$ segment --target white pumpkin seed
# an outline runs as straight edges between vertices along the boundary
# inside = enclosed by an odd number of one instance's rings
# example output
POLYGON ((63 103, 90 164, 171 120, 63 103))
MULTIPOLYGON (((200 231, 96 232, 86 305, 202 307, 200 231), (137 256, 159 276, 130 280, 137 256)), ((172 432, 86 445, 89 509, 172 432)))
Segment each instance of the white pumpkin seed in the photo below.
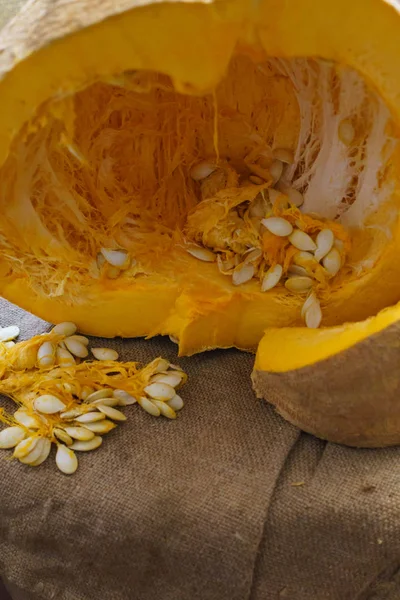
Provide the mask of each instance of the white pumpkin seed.
POLYGON ((248 252, 243 256, 244 260, 245 263, 249 263, 254 262, 258 260, 262 257, 262 250, 257 248, 248 252))
POLYGON ((261 223, 270 231, 270 232, 279 237, 285 237, 290 235, 293 231, 293 227, 288 221, 281 217, 268 217, 270 218, 262 219, 261 223))
POLYGON ((13 415, 15 420, 19 423, 27 428, 32 429, 38 429, 40 425, 39 420, 35 417, 29 414, 26 409, 20 408, 13 415))
POLYGON ((57 449, 56 456, 56 464, 60 471, 66 474, 73 474, 77 469, 78 465, 78 461, 74 451, 62 444, 59 444, 57 449))
POLYGON ((64 368, 75 366, 76 363, 74 358, 70 352, 66 349, 62 347, 58 346, 56 350, 56 360, 58 365, 64 368))
POLYGON ((310 289, 314 282, 310 277, 295 276, 287 279, 285 283, 285 287, 290 291, 294 293, 301 293, 306 291, 310 289))
POLYGON ((276 286, 279 282, 282 276, 283 271, 283 267, 277 263, 276 265, 272 267, 267 271, 262 280, 261 289, 262 292, 268 291, 276 286))
POLYGON ((99 404, 97 407, 99 411, 105 415, 110 419, 117 421, 126 421, 127 417, 120 411, 110 406, 104 405, 99 404))
POLYGON ((294 156, 293 151, 285 148, 277 148, 272 151, 272 153, 273 157, 287 164, 292 164, 294 161, 294 156))
POLYGON ((65 410, 66 406, 60 399, 55 396, 51 394, 45 394, 36 398, 33 403, 36 410, 44 414, 54 414, 61 411, 65 410))
POLYGON ((160 416, 160 411, 158 407, 154 404, 154 402, 149 399, 145 397, 140 397, 138 400, 138 404, 147 412, 152 415, 157 417, 160 416))
POLYGON ((280 160, 274 159, 269 167, 269 171, 271 176, 273 180, 273 184, 277 183, 282 175, 283 171, 283 162, 280 160))
POLYGON ((19 458, 20 462, 24 464, 31 464, 41 458, 42 451, 47 447, 46 442, 50 442, 44 438, 40 437, 37 440, 35 447, 26 455, 19 458))
POLYGON ((55 354, 55 346, 51 342, 47 341, 40 345, 38 349, 37 355, 37 359, 39 367, 43 368, 48 367, 54 365, 56 359, 55 354))
POLYGON ((14 457, 19 459, 23 458, 29 454, 36 446, 40 438, 36 437, 30 436, 17 444, 14 450, 13 455, 14 457))
POLYGON ((151 398, 164 401, 172 399, 175 395, 175 389, 171 386, 167 384, 163 383, 151 383, 143 389, 151 398))
POLYGON ((285 189, 285 195, 287 195, 290 203, 295 206, 299 208, 300 207, 304 204, 304 197, 302 193, 296 189, 290 186, 286 186, 285 189))
POLYGON ((137 399, 132 396, 132 395, 125 391, 123 390, 117 389, 113 391, 113 395, 114 397, 117 401, 120 406, 128 406, 136 403, 137 399))
POLYGON ((202 161, 194 165, 190 170, 190 174, 191 178, 195 181, 200 181, 206 178, 210 175, 215 171, 217 166, 208 161, 202 161))
POLYGON ((12 340, 18 336, 20 332, 20 331, 19 327, 15 326, 9 326, 4 328, 0 328, 0 342, 6 342, 12 340))
POLYGON ((107 398, 102 398, 94 401, 89 405, 94 407, 97 409, 98 405, 102 405, 114 407, 119 405, 119 401, 117 398, 113 397, 105 397, 107 398))
POLYGON ((289 207, 289 206, 288 202, 284 201, 282 200, 284 200, 283 196, 284 196, 283 192, 277 189, 271 188, 269 188, 268 191, 269 200, 271 205, 274 205, 275 203, 278 199, 279 197, 281 207, 285 208, 289 207))
POLYGON ((76 440, 85 441, 91 440, 94 436, 94 433, 90 430, 82 426, 68 426, 66 427, 65 428, 65 432, 72 438, 76 440))
POLYGON ((318 234, 316 238, 316 242, 317 248, 314 254, 315 259, 319 262, 322 259, 329 253, 333 246, 334 242, 334 236, 333 232, 329 229, 322 229, 318 234))
POLYGON ((310 293, 304 303, 301 310, 301 315, 304 319, 305 313, 317 300, 317 298, 314 292, 310 292, 310 293))
POLYGON ((177 415, 176 414, 172 407, 171 407, 165 402, 154 400, 154 403, 160 411, 161 415, 170 419, 175 419, 177 415))
POLYGON ((79 423, 90 423, 98 421, 105 419, 105 415, 101 412, 88 412, 79 416, 74 420, 78 422, 79 423))
POLYGON ((64 429, 58 428, 54 428, 53 431, 54 436, 59 440, 69 446, 73 443, 73 439, 66 433, 64 429))
POLYGON ((252 279, 255 273, 255 266, 251 263, 247 263, 243 262, 236 267, 233 272, 232 277, 232 283, 237 286, 246 283, 252 279))
POLYGON ((181 382, 183 378, 183 373, 178 371, 171 372, 164 374, 157 374, 151 378, 151 382, 156 383, 154 382, 165 383, 174 388, 178 386, 181 382))
POLYGON ((74 408, 64 412, 60 413, 60 418, 64 420, 72 420, 81 415, 82 415, 82 409, 78 408, 74 408))
POLYGON ((328 272, 331 276, 335 276, 341 268, 341 257, 339 252, 336 248, 332 248, 328 254, 323 258, 322 263, 324 267, 328 272))
POLYGON ((123 250, 116 250, 104 248, 101 248, 100 251, 103 256, 108 263, 114 267, 116 267, 119 269, 124 269, 129 267, 130 262, 130 258, 127 252, 123 250))
POLYGON ((167 401, 167 403, 173 410, 177 412, 181 410, 182 409, 184 405, 184 401, 183 400, 180 396, 176 394, 171 400, 167 401))
POLYGON ((99 434, 103 434, 107 433, 113 429, 118 426, 116 424, 109 420, 106 419, 104 420, 92 423, 88 423, 84 426, 94 433, 99 434))
POLYGON ((11 341, 7 341, 9 342, 3 342, 5 347, 8 349, 9 349, 15 346, 16 345, 15 342, 11 341))
POLYGON ((91 403, 92 403, 97 400, 103 398, 111 397, 113 390, 110 388, 105 388, 96 391, 90 394, 86 397, 86 402, 91 403))
POLYGON ((191 246, 186 246, 186 251, 191 255, 196 258, 205 262, 215 262, 217 256, 213 252, 205 248, 199 246, 193 245, 189 245, 191 246))
POLYGON ((52 333, 59 335, 70 336, 74 334, 76 332, 77 328, 75 324, 71 322, 62 322, 54 327, 52 331, 52 333))
POLYGON ((308 276, 308 272, 307 271, 304 267, 293 264, 288 270, 288 274, 291 275, 308 276))
POLYGON ((322 313, 320 304, 317 298, 315 297, 312 303, 309 304, 304 312, 304 317, 307 328, 319 328, 322 318, 322 313))
POLYGON ((97 448, 101 445, 103 441, 101 437, 99 436, 94 436, 92 440, 86 441, 78 441, 74 442, 70 448, 73 450, 78 451, 89 451, 93 450, 97 448))
POLYGON ((79 357, 80 358, 84 358, 88 356, 88 349, 86 346, 70 337, 68 337, 63 340, 68 351, 75 356, 79 357))
POLYGON ((155 367, 155 372, 161 372, 165 371, 169 368, 170 364, 168 360, 161 358, 159 358, 157 363, 155 367))
POLYGON ((312 253, 304 251, 299 251, 301 252, 296 253, 294 257, 293 258, 293 264, 301 266, 306 265, 310 264, 310 265, 314 264, 315 265, 317 261, 316 261, 314 256, 312 253))
POLYGON ((19 444, 26 436, 26 431, 24 428, 17 426, 13 426, 3 429, 0 433, 0 449, 7 449, 12 448, 19 444))
POLYGON ((353 125, 349 119, 345 119, 340 122, 338 129, 338 137, 346 146, 350 146, 354 140, 355 136, 355 129, 353 125))
POLYGON ((316 247, 316 244, 308 234, 296 228, 290 236, 289 235, 289 240, 294 247, 302 251, 315 251, 316 247))
POLYGON ((39 457, 34 461, 29 463, 30 466, 34 466, 34 467, 38 466, 44 462, 48 457, 50 453, 51 449, 51 444, 50 440, 46 438, 42 438, 41 447, 41 451, 39 457))
POLYGON ((76 341, 86 346, 89 344, 89 340, 86 336, 80 335, 71 335, 73 336, 68 336, 68 339, 76 341))
POLYGON ((112 349, 108 348, 100 348, 96 347, 98 348, 92 348, 91 351, 93 355, 97 360, 102 361, 117 361, 118 359, 118 352, 112 349))

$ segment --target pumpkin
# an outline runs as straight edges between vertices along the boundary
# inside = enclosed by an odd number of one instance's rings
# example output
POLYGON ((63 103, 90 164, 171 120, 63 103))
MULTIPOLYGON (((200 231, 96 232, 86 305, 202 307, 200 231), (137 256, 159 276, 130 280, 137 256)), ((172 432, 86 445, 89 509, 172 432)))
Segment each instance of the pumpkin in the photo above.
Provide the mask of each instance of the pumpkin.
POLYGON ((319 436, 354 445, 385 445, 400 442, 400 415, 396 402, 399 386, 397 329, 400 291, 399 166, 400 69, 398 41, 399 16, 394 2, 380 0, 262 1, 166 2, 127 0, 118 3, 81 1, 67 3, 38 0, 29 4, 2 34, 0 140, 0 293, 7 299, 52 322, 74 321, 82 333, 108 337, 168 335, 179 344, 180 356, 222 346, 258 351, 253 379, 256 393, 273 402, 286 418, 319 436))

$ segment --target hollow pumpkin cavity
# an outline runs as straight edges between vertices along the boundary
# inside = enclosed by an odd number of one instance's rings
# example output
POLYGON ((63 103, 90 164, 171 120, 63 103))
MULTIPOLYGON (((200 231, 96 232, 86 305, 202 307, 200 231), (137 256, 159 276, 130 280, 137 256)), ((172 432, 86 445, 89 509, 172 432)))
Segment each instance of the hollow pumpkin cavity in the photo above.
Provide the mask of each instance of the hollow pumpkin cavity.
POLYGON ((2 294, 23 305, 22 286, 30 287, 36 297, 24 306, 49 319, 47 302, 52 299, 53 320, 74 320, 83 332, 108 336, 169 334, 180 343, 180 352, 189 354, 206 348, 232 346, 254 350, 267 327, 336 325, 369 317, 400 298, 400 277, 396 278, 399 198, 395 191, 398 174, 398 132, 385 105, 355 70, 318 59, 256 59, 246 54, 236 54, 219 86, 208 95, 179 94, 168 76, 144 71, 125 72, 93 83, 71 95, 50 98, 15 137, 9 156, 0 170, 2 216, 0 230, 2 294))

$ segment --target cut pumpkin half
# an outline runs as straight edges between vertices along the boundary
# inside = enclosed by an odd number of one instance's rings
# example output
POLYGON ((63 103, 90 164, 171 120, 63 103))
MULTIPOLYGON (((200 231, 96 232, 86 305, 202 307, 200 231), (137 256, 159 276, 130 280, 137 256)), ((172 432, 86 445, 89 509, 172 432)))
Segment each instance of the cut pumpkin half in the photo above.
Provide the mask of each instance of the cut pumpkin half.
POLYGON ((394 4, 383 0, 278 2, 237 0, 206 2, 120 2, 117 9, 106 1, 64 4, 35 0, 2 33, 0 62, 2 110, 0 116, 0 294, 22 307, 53 322, 73 321, 83 333, 108 337, 168 335, 178 343, 181 356, 222 346, 258 351, 254 381, 257 392, 274 402, 283 414, 307 430, 337 441, 365 445, 396 443, 400 438, 400 428, 391 417, 397 380, 391 369, 400 356, 395 340, 400 300, 399 226, 400 112, 399 14, 394 4), (343 400, 346 386, 356 388, 353 402, 343 400), (328 372, 333 384, 322 390, 328 372), (388 399, 384 411, 378 394, 388 399), (373 373, 380 356, 379 378, 373 373))

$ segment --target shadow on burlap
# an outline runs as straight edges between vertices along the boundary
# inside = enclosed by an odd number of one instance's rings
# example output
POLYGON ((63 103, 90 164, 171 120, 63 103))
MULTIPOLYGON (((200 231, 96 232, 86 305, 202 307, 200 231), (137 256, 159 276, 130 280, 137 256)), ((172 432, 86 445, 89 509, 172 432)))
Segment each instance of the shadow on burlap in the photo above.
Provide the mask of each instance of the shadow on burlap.
MULTIPOLYGON (((130 419, 107 436, 101 449, 80 456, 80 466, 76 474, 69 478, 56 471, 53 454, 38 470, 0 458, 0 569, 14 600, 351 600, 400 600, 400 449, 356 450, 322 442, 285 423, 270 406, 256 400, 249 385, 253 356, 233 351, 213 352, 178 361, 189 374, 189 382, 182 392, 186 405, 176 422, 153 418, 134 406, 125 409, 130 419)), ((178 363, 173 343, 159 339, 103 342, 119 350, 121 358, 146 362, 161 355, 178 363)), ((47 324, 0 300, 1 325, 19 323, 23 339, 47 330, 47 324)), ((25 0, 0 0, 0 26, 23 4, 25 0)), ((2 398, 0 404, 10 410, 13 403, 2 398)))
MULTIPOLYGON (((14 461, 0 460, 2 487, 0 513, 0 568, 16 600, 161 600, 354 600, 399 600, 400 582, 397 573, 400 549, 399 532, 399 449, 371 450, 351 449, 319 441, 284 422, 268 404, 255 400, 250 383, 253 356, 233 350, 206 353, 187 359, 177 359, 175 346, 161 337, 151 340, 104 340, 104 344, 116 348, 122 360, 148 361, 160 355, 180 363, 190 376, 182 392, 186 405, 176 422, 153 418, 134 405, 125 409, 129 421, 107 435, 101 449, 80 455, 80 467, 75 475, 67 478, 56 470, 53 454, 39 469, 29 468, 14 461)), ((1 300, 1 325, 19 323, 24 338, 48 330, 48 325, 1 300)), ((5 399, 0 404, 11 410, 12 403, 5 399)))

